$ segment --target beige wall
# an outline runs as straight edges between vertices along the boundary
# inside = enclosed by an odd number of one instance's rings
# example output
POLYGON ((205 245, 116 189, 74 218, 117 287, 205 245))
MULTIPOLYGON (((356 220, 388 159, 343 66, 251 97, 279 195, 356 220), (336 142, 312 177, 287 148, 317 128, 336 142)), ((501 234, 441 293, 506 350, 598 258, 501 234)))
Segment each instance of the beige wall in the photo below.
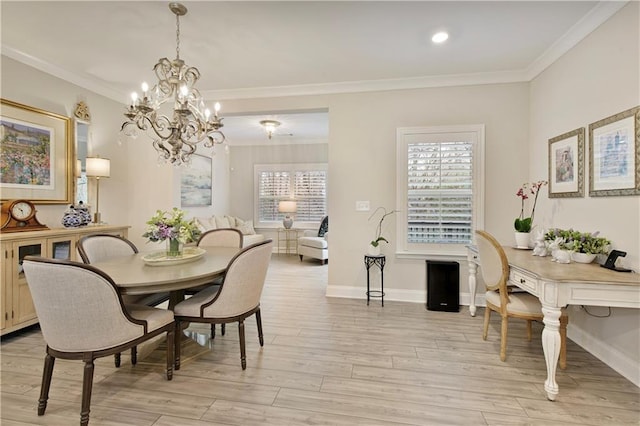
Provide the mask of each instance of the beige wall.
MULTIPOLYGON (((588 128, 589 124, 640 104, 640 4, 633 1, 615 15, 531 82, 531 100, 529 162, 531 180, 547 177, 548 139, 574 129, 586 127, 586 158, 588 159, 588 128)), ((565 199, 541 199, 535 220, 546 227, 572 228, 587 231, 597 231, 612 240, 614 247, 628 252, 627 257, 621 260, 629 267, 640 271, 640 197, 588 197, 589 170, 587 160, 585 166, 585 197, 565 199)), ((606 362, 613 363, 620 372, 640 385, 638 362, 640 358, 640 310, 613 308, 609 318, 595 318, 579 307, 571 307, 569 337, 606 362)), ((609 311, 605 308, 586 308, 595 315, 606 315, 609 311)))

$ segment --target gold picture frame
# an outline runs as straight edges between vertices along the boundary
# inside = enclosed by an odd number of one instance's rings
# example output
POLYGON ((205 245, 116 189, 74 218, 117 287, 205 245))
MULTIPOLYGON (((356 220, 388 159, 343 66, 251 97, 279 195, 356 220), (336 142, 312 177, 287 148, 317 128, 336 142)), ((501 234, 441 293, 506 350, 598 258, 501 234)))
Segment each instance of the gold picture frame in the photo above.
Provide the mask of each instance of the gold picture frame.
POLYGON ((589 160, 590 186, 589 195, 593 197, 602 196, 619 196, 640 195, 640 105, 598 121, 589 125, 589 160))
POLYGON ((0 188, 2 201, 10 199, 26 199, 38 204, 66 204, 72 202, 73 194, 73 148, 71 132, 71 118, 4 99, 0 99, 0 188))
POLYGON ((549 139, 548 155, 549 171, 548 182, 549 180, 549 198, 566 198, 575 197, 579 198, 584 196, 584 160, 585 128, 583 127, 549 139))

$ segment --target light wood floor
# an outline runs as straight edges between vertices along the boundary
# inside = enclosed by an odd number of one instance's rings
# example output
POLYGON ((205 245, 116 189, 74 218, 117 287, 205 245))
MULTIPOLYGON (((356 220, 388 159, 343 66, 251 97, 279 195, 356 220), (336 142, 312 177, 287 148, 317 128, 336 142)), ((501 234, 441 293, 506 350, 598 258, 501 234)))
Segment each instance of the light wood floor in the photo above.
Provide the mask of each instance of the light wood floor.
MULTIPOLYGON (((274 255, 262 299, 265 346, 259 348, 254 319, 247 323, 247 370, 241 370, 236 326, 228 325, 226 335, 209 342, 207 326, 193 325, 187 331, 196 340, 186 339, 181 368, 170 383, 163 378, 164 343, 160 341, 140 349, 142 358, 134 368, 123 354, 122 368, 114 369, 112 357, 97 360, 91 410, 91 425, 197 426, 210 425, 533 425, 640 425, 640 389, 569 340, 568 344, 568 368, 556 377, 562 390, 556 402, 549 402, 542 391, 546 372, 540 341, 541 325, 535 324, 533 342, 526 342, 524 322, 510 321, 508 356, 504 363, 499 360, 499 317, 493 316, 488 342, 481 340, 483 309, 472 319, 465 306, 460 313, 426 311, 425 305, 386 301, 383 309, 377 299, 367 308, 365 300, 331 299, 324 297, 328 268, 310 260, 301 263, 295 256, 274 255)), ((1 349, 1 425, 71 425, 79 423, 82 362, 57 360, 46 415, 36 416, 45 344, 37 327, 3 338, 1 349)))

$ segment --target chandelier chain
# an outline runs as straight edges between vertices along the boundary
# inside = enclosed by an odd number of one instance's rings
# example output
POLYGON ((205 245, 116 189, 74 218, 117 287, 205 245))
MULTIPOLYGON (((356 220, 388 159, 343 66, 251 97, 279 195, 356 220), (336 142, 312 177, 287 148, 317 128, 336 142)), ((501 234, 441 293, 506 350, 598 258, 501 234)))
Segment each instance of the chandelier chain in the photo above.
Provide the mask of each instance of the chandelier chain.
POLYGON ((176 58, 180 60, 180 15, 176 13, 176 58))

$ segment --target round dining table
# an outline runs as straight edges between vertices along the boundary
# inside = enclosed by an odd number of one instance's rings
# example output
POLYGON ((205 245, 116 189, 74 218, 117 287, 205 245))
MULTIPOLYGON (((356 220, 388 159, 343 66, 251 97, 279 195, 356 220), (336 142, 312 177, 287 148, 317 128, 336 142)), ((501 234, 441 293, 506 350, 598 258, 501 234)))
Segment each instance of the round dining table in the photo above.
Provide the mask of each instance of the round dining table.
POLYGON ((201 257, 181 263, 177 262, 155 263, 150 264, 143 259, 151 253, 143 252, 131 255, 113 257, 107 261, 95 262, 90 265, 101 270, 111 277, 122 293, 128 295, 135 295, 170 292, 171 296, 170 307, 180 301, 183 296, 183 290, 212 282, 214 278, 225 273, 229 261, 242 249, 226 247, 202 247, 206 251, 201 257))

